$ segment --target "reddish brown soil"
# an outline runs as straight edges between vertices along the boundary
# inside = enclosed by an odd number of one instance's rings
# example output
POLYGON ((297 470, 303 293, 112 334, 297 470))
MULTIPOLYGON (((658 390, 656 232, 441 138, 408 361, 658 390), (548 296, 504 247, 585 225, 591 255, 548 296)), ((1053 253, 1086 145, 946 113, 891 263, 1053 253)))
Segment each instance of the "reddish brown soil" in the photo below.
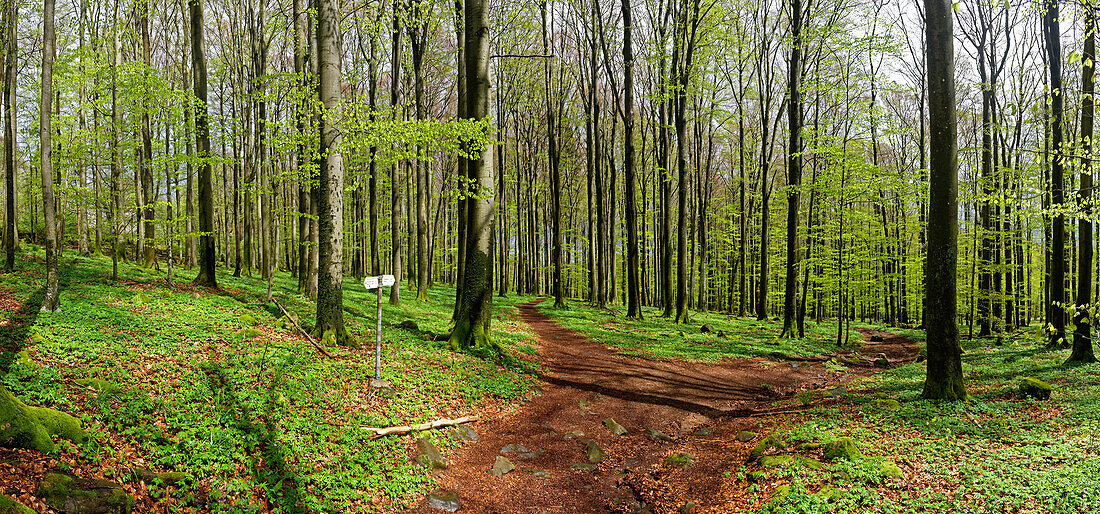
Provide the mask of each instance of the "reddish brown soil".
MULTIPOLYGON (((458 492, 463 511, 487 513, 632 512, 642 500, 655 512, 676 512, 689 500, 700 507, 692 512, 729 512, 733 502, 730 475, 743 464, 750 449, 775 421, 767 412, 773 402, 805 390, 820 389, 846 379, 842 373, 827 370, 822 359, 797 362, 754 359, 732 359, 717 363, 680 362, 652 359, 627 358, 562 326, 540 312, 533 302, 519 306, 520 313, 539 338, 545 370, 541 392, 516 412, 473 425, 482 440, 467 444, 450 459, 451 467, 437 477, 438 486, 458 492), (571 470, 573 464, 586 462, 585 445, 568 435, 577 429, 596 442, 608 455, 594 471, 571 470), (502 447, 519 443, 538 455, 525 459, 511 453, 505 455, 518 469, 498 478, 489 472, 502 447), (696 461, 685 469, 664 465, 666 456, 682 452, 691 455, 696 461), (601 422, 611 417, 629 431, 623 437, 611 433, 601 422), (648 427, 673 437, 671 442, 660 442, 645 434, 648 427), (738 443, 735 435, 744 429, 757 432, 756 440, 738 443), (534 476, 536 470, 549 472, 549 477, 534 476)), ((905 339, 891 338, 870 353, 886 353, 893 360, 908 359, 915 346, 905 339), (904 347, 887 351, 889 343, 904 347)), ((437 513, 425 501, 408 511, 415 513, 437 513)))

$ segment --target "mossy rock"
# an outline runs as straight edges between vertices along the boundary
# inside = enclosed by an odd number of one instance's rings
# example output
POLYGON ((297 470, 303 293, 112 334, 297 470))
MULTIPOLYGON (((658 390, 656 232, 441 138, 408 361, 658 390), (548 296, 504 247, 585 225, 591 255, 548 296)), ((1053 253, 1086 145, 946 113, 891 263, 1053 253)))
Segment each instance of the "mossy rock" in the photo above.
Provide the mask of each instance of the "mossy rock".
POLYGON ((773 494, 772 499, 767 503, 775 505, 779 504, 784 502, 790 494, 791 487, 788 485, 781 485, 776 488, 773 494))
POLYGON ((781 435, 777 433, 772 433, 767 436, 758 443, 750 453, 749 457, 749 461, 756 461, 765 453, 769 450, 774 448, 779 449, 785 448, 785 444, 781 435))
POLYGON ((78 379, 74 382, 82 386, 91 388, 96 390, 99 397, 106 397, 114 395, 121 391, 121 388, 117 385, 104 380, 93 378, 88 378, 84 379, 78 379))
POLYGON ((877 399, 875 402, 876 410, 899 410, 902 406, 900 402, 894 399, 877 399))
POLYGON ((823 456, 825 460, 830 461, 845 459, 850 461, 854 461, 863 457, 856 442, 851 437, 844 437, 826 443, 824 447, 823 456))
POLYGON ((119 485, 109 481, 77 478, 65 474, 48 473, 39 484, 37 495, 42 498, 53 508, 64 513, 75 513, 129 514, 135 506, 135 500, 119 485))
POLYGON ((836 501, 843 497, 843 492, 831 485, 825 484, 813 495, 820 499, 828 501, 836 501))
POLYGON ((153 303, 148 295, 144 293, 137 294, 133 298, 134 303, 139 305, 143 305, 153 303))
POLYGON ((244 324, 250 326, 254 326, 258 324, 258 322, 255 317, 249 314, 245 314, 240 316, 239 321, 244 324))
POLYGON ((240 334, 244 340, 249 340, 262 335, 262 332, 254 328, 246 328, 240 332, 240 334))
POLYGON ((30 336, 30 341, 36 344, 41 343, 46 341, 45 336, 38 332, 33 332, 30 336))
POLYGON ((897 464, 890 460, 885 460, 882 464, 879 470, 880 475, 885 478, 903 478, 903 472, 897 464))
POLYGON ((669 467, 678 467, 683 469, 686 468, 695 462, 695 459, 690 455, 686 453, 676 453, 668 456, 664 459, 664 464, 669 467))
POLYGON ((1028 396, 1040 400, 1048 400, 1051 395, 1052 387, 1049 383, 1030 377, 1021 378, 1018 387, 1021 395, 1028 396))
POLYGON ((35 511, 10 497, 5 495, 0 494, 0 514, 35 514, 35 511))
POLYGON ((48 408, 28 406, 16 398, 4 387, 0 385, 0 446, 31 449, 44 453, 52 453, 57 449, 50 436, 58 436, 77 443, 83 442, 87 436, 77 419, 65 413, 48 408))
POLYGON ((29 354, 27 350, 22 350, 16 354, 14 361, 22 365, 26 366, 31 365, 32 361, 29 354))
POLYGON ((759 463, 764 467, 770 467, 786 465, 796 465, 814 470, 821 469, 824 465, 822 462, 812 459, 799 456, 785 455, 775 455, 773 456, 765 456, 760 458, 759 463))

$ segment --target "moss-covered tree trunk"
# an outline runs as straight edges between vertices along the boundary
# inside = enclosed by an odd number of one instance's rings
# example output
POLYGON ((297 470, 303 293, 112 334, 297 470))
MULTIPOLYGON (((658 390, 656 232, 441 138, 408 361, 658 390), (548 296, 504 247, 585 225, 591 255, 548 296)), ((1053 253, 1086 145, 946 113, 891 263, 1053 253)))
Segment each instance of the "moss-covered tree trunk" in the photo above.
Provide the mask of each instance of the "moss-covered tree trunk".
MULTIPOLYGON (((450 338, 450 345, 456 348, 495 347, 491 341, 490 328, 492 313, 492 238, 494 219, 494 184, 492 152, 486 148, 477 158, 469 160, 468 171, 471 181, 471 194, 467 202, 467 223, 465 269, 463 275, 462 296, 457 299, 455 326, 450 338)), ((465 0, 465 67, 467 90, 467 115, 476 120, 485 120, 489 113, 489 76, 488 72, 489 52, 488 6, 486 0, 465 0)))
POLYGON ((315 334, 326 343, 344 345, 352 342, 344 325, 342 296, 343 278, 342 260, 343 252, 343 160, 339 150, 341 135, 335 123, 341 96, 340 12, 338 0, 317 0, 318 14, 316 38, 319 62, 318 97, 324 108, 320 121, 321 156, 318 179, 319 196, 318 219, 319 252, 315 334))
POLYGON ((958 174, 955 99, 952 9, 950 0, 926 0, 926 46, 931 149, 929 177, 928 254, 926 269, 926 301, 927 373, 922 396, 929 399, 960 400, 966 397, 961 368, 961 351, 956 320, 957 302, 956 288, 957 240, 958 229, 957 208, 958 174))

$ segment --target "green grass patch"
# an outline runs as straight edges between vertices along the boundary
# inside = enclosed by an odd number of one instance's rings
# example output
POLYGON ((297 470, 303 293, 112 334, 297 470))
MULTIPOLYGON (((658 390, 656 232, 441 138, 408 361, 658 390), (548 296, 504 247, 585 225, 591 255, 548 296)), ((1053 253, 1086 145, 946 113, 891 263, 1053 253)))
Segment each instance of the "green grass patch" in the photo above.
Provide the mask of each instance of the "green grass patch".
MULTIPOLYGON (((96 437, 81 450, 84 459, 119 459, 123 445, 157 469, 187 473, 197 478, 192 485, 171 490, 153 490, 169 504, 202 501, 215 512, 247 512, 258 497, 276 512, 364 512, 397 507, 419 499, 431 483, 429 472, 410 460, 400 437, 369 440, 361 427, 414 423, 471 413, 490 403, 522 403, 535 379, 523 360, 492 361, 454 352, 433 336, 448 333, 455 291, 444 286, 431 289, 428 302, 417 302, 406 288, 400 307, 383 302, 383 377, 399 389, 395 398, 376 397, 368 385, 374 373, 374 331, 377 296, 349 277, 344 286, 345 319, 350 333, 364 344, 361 349, 329 348, 336 358, 325 358, 283 322, 277 306, 265 304, 266 283, 258 278, 234 277, 219 268, 220 293, 187 286, 196 271, 177 268, 177 288, 166 287, 163 273, 120 263, 121 281, 110 281, 111 263, 108 259, 74 257, 71 251, 62 259, 61 313, 39 313, 36 306, 44 280, 41 253, 28 246, 16 273, 4 276, 0 289, 0 321, 10 321, 9 329, 0 332, 0 349, 16 350, 26 346, 29 361, 10 351, 0 351, 0 380, 23 401, 77 414, 96 437), (69 378, 105 380, 119 387, 108 396, 67 384, 69 378), (415 320, 419 330, 396 327, 405 320, 415 320)), ((496 298, 493 339, 511 354, 530 354, 532 339, 515 310, 525 297, 496 298)), ((308 328, 314 319, 314 303, 296 294, 296 279, 280 272, 275 279, 276 298, 308 328)))

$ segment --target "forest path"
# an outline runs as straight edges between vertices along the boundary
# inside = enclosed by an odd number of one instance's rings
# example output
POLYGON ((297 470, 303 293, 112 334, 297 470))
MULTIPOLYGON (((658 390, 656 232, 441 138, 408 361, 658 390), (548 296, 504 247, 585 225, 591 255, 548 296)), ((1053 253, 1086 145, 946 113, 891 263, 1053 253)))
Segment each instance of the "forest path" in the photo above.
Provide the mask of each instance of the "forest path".
MULTIPOLYGON (((518 306, 520 315, 538 337, 543 370, 541 390, 521 408, 501 418, 484 420, 474 426, 481 440, 465 444, 450 460, 450 467, 437 476, 438 486, 457 493, 464 512, 492 513, 621 512, 679 512, 689 501, 699 506, 690 512, 728 512, 728 474, 736 471, 760 436, 766 435, 774 419, 760 415, 775 401, 802 391, 821 389, 867 371, 855 368, 847 373, 827 370, 823 359, 795 362, 754 359, 730 359, 718 362, 692 362, 626 357, 557 323, 537 309, 538 300, 518 306), (508 459, 516 469, 499 477, 490 472, 499 455, 508 459), (684 468, 665 463, 669 455, 688 454, 693 462, 684 468), (606 455, 590 467, 590 440, 606 455), (615 435, 604 422, 610 418, 626 429, 625 435, 615 435), (754 430, 754 439, 746 435, 738 433, 754 430)), ((439 512, 426 500, 409 511, 417 513, 439 512)))

